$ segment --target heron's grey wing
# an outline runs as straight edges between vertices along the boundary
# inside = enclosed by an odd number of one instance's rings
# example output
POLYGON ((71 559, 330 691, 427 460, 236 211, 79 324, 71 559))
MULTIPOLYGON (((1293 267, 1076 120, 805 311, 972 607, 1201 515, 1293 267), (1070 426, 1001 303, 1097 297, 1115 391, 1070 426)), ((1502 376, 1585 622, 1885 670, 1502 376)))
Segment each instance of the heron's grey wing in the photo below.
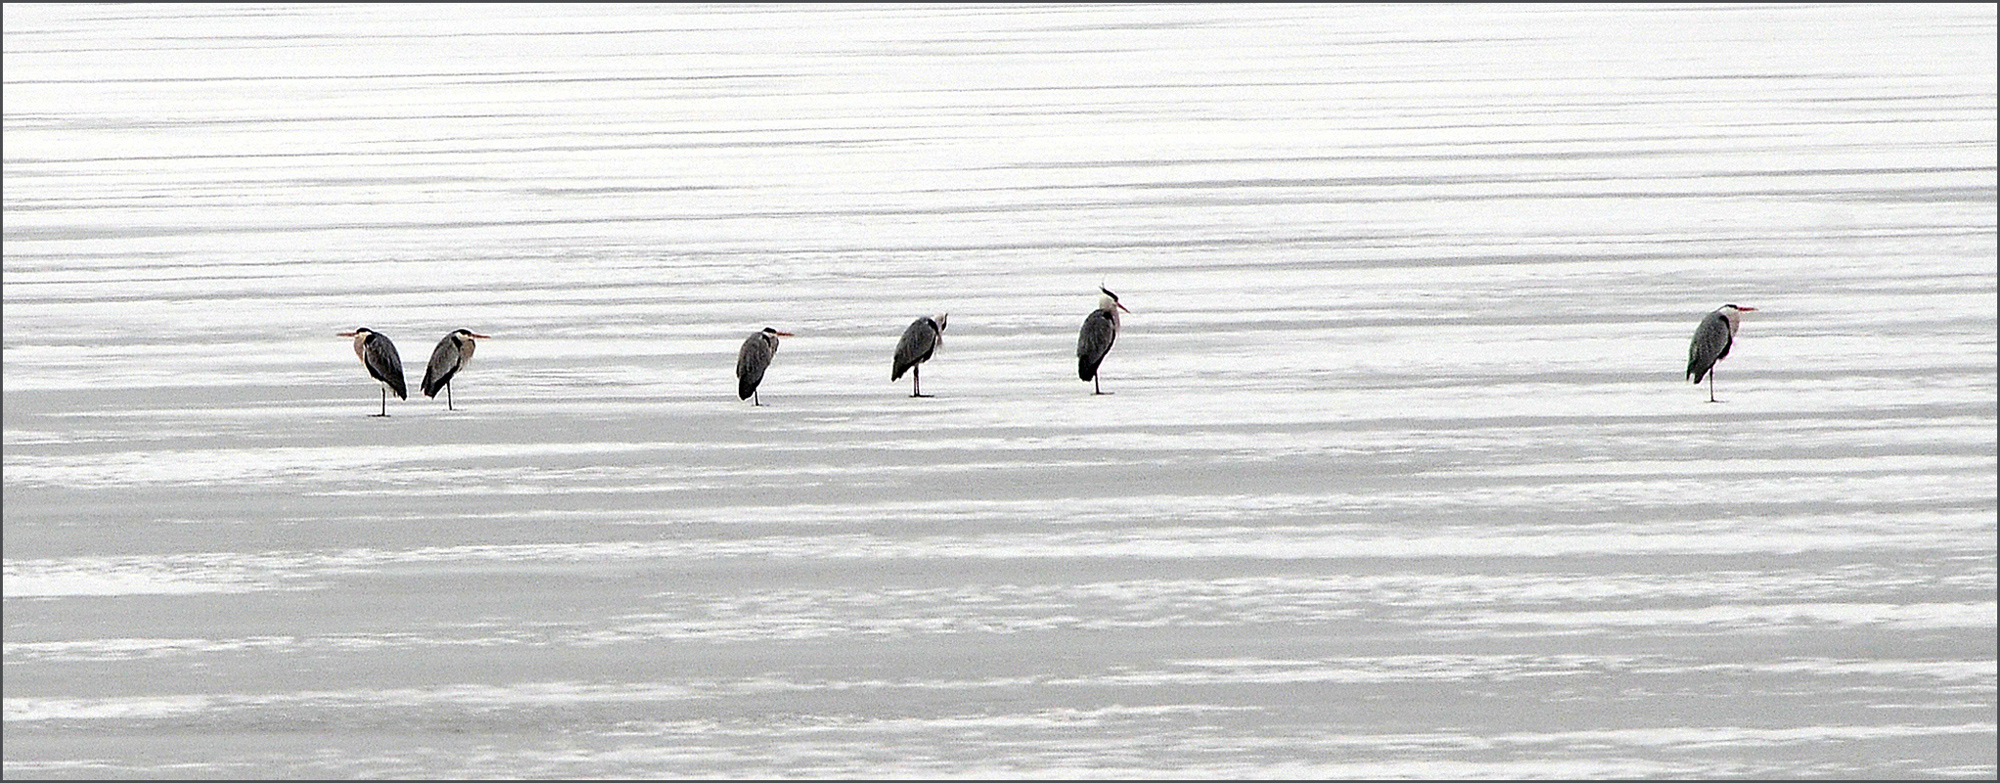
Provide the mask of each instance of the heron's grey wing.
POLYGON ((1718 310, 1705 317, 1695 332, 1690 345, 1687 376, 1693 383, 1700 383, 1716 362, 1727 355, 1732 342, 1726 318, 1718 310))
POLYGON ((1105 310, 1096 310, 1087 316, 1080 331, 1077 345, 1078 371, 1081 380, 1092 380, 1115 340, 1117 328, 1113 315, 1105 310))
POLYGON ((892 370, 892 380, 898 380, 901 375, 917 364, 928 360, 934 352, 937 344, 937 334, 934 321, 927 317, 916 319, 903 333, 896 348, 892 370))
POLYGON ((454 335, 448 335, 437 344, 430 358, 421 387, 423 394, 427 397, 432 397, 448 383, 461 366, 461 357, 459 345, 454 335))
POLYGON ((748 399, 756 390, 772 358, 774 352, 760 334, 756 334, 746 339, 740 350, 736 366, 736 373, 738 380, 739 399, 748 399))
POLYGON ((385 384, 401 399, 407 399, 405 378, 398 351, 390 340, 386 336, 376 333, 367 340, 365 363, 372 377, 385 384))

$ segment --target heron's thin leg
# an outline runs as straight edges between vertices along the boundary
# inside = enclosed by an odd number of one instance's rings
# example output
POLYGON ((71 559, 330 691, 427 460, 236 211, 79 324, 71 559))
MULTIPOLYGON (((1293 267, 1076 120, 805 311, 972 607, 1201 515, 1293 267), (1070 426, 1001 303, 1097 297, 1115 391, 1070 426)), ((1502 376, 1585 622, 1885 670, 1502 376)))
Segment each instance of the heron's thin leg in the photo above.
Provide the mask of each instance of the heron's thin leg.
POLYGON ((1712 367, 1708 376, 1710 396, 1709 403, 1717 402, 1713 393, 1713 383, 1715 375, 1715 371, 1712 367))
POLYGON ((448 381, 445 386, 447 393, 448 407, 448 411, 456 409, 453 406, 451 392, 451 385, 448 381))
POLYGON ((912 365, 913 383, 913 398, 928 397, 921 393, 920 372, 921 364, 912 365))

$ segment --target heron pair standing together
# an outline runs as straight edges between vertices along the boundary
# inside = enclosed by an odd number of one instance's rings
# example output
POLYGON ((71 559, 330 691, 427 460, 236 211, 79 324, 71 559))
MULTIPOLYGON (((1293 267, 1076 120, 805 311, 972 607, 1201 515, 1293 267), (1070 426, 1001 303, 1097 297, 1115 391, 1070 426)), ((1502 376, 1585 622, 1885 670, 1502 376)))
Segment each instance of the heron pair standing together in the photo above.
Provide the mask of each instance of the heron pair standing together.
MULTIPOLYGON (((393 391, 399 399, 407 399, 405 378, 397 349, 387 336, 365 327, 338 335, 353 338, 355 352, 370 376, 382 385, 382 408, 376 417, 386 417, 386 396, 393 391)), ((441 388, 447 395, 448 410, 454 410, 450 389, 451 382, 470 360, 476 348, 475 339, 491 339, 487 336, 460 328, 449 333, 435 346, 420 388, 426 396, 433 398, 441 388)))
MULTIPOLYGON (((1094 394, 1105 394, 1097 384, 1097 371, 1116 338, 1120 323, 1118 311, 1129 312, 1112 292, 1101 286, 1098 309, 1087 316, 1079 334, 1077 349, 1079 378, 1093 382, 1094 394)), ((931 358, 941 344, 949 313, 917 318, 905 329, 894 351, 891 380, 899 380, 907 371, 913 379, 912 398, 931 397, 921 392, 920 365, 931 358)), ((739 399, 753 399, 753 405, 762 405, 757 396, 757 389, 778 347, 778 338, 793 335, 767 327, 746 339, 739 352, 736 368, 739 399)))

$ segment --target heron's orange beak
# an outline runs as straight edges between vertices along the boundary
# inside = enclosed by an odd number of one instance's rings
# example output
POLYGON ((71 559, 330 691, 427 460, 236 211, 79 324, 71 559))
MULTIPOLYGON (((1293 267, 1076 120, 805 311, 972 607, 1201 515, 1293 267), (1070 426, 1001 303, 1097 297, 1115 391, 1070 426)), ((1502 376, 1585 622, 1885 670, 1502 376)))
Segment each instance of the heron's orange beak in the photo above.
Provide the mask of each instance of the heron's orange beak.
POLYGON ((489 336, 481 334, 474 333, 470 336, 477 338, 482 339, 494 339, 489 336))
POLYGON ((1744 312, 1758 310, 1754 307, 1740 306, 1737 309, 1744 312))
POLYGON ((339 333, 335 336, 348 337, 352 337, 357 336, 358 332, 345 332, 343 333, 339 333))
POLYGON ((1129 313, 1132 312, 1129 308, 1125 307, 1122 303, 1114 302, 1114 303, 1119 309, 1129 313))
POLYGON ((787 337, 796 336, 792 333, 779 331, 774 334, 787 337))

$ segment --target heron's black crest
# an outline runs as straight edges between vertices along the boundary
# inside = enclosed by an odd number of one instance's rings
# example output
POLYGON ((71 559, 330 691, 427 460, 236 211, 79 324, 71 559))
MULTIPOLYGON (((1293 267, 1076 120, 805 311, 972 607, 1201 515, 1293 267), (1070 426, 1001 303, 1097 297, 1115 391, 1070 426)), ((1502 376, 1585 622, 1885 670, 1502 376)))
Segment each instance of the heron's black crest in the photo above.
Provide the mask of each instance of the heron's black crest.
POLYGON ((1104 294, 1111 297, 1115 301, 1119 300, 1119 296, 1100 285, 1100 291, 1104 294))

